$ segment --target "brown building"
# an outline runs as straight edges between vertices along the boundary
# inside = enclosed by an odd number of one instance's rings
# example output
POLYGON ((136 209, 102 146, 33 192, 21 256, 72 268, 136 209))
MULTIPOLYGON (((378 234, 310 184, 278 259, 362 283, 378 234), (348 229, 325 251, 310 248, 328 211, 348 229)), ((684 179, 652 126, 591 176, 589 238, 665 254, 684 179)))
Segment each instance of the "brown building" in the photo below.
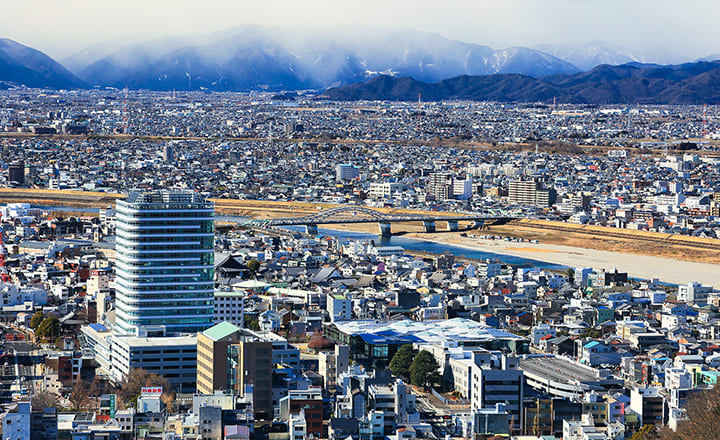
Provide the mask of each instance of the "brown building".
POLYGON ((234 393, 242 395, 246 385, 253 384, 253 403, 256 419, 272 420, 273 416, 272 397, 272 342, 250 337, 243 337, 243 340, 229 346, 227 350, 228 374, 229 387, 234 393))
POLYGON ((323 437, 323 409, 322 388, 318 387, 311 387, 307 390, 291 390, 288 394, 280 400, 280 418, 285 421, 289 419, 292 414, 298 415, 301 411, 304 411, 307 429, 307 434, 313 434, 317 437, 323 437))
POLYGON ((228 346, 240 340, 241 328, 225 321, 197 334, 197 392, 203 394, 213 394, 215 390, 223 390, 228 389, 227 354, 228 346))
POLYGON ((253 384, 253 402, 256 418, 268 420, 272 418, 272 342, 264 339, 258 334, 240 328, 228 322, 222 322, 198 334, 197 353, 197 389, 200 394, 211 394, 217 390, 228 390, 240 395, 244 394, 246 385, 253 384))

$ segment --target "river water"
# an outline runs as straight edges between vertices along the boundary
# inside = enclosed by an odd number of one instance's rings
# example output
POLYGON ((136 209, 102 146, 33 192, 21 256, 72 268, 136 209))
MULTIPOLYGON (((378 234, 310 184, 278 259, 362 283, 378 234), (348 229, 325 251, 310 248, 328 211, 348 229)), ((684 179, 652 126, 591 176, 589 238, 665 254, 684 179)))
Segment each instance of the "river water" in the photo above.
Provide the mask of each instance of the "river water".
MULTIPOLYGON (((320 228, 318 234, 334 236, 344 239, 367 240, 373 240, 377 246, 400 246, 407 251, 424 252, 435 254, 442 254, 448 252, 460 258, 467 258, 477 260, 493 259, 508 264, 519 266, 529 266, 552 270, 565 270, 567 266, 539 260, 473 249, 457 246, 399 236, 384 237, 377 234, 320 228)), ((76 213, 99 213, 99 208, 52 207, 46 206, 33 206, 43 210, 67 214, 76 213)), ((221 222, 243 222, 248 218, 238 216, 226 215, 216 215, 215 220, 221 222)), ((298 232, 305 232, 304 226, 287 226, 286 229, 298 232)))

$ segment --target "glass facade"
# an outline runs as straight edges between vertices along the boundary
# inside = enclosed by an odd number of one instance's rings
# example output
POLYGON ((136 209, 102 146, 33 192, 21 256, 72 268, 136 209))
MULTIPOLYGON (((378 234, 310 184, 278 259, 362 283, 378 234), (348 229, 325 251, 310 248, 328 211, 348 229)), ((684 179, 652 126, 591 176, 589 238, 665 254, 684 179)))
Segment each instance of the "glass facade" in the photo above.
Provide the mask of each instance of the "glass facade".
POLYGON ((213 325, 214 253, 214 204, 206 201, 199 194, 188 191, 155 191, 144 193, 134 193, 124 200, 117 200, 116 240, 116 325, 121 332, 136 333, 137 327, 165 325, 166 334, 191 333, 205 330, 213 325))

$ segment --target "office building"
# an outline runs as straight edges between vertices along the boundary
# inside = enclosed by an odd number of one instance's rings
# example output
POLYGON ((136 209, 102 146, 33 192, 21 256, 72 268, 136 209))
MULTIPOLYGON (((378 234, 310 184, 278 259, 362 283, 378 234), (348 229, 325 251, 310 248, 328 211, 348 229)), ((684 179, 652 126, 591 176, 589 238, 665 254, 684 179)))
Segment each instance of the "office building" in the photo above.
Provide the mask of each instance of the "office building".
POLYGON ((121 381, 133 369, 139 368, 164 377, 177 392, 184 393, 192 393, 196 392, 197 364, 197 341, 195 336, 151 337, 137 337, 129 335, 113 335, 111 342, 111 375, 115 381, 121 381))
POLYGON ((20 161, 13 164, 9 165, 8 170, 8 182, 14 182, 21 185, 25 183, 25 166, 23 161, 20 161))
POLYGON ((206 201, 197 193, 188 191, 155 191, 143 193, 132 193, 126 199, 117 201, 116 244, 116 327, 120 333, 140 334, 152 336, 201 331, 213 325, 214 259, 214 204, 206 201))
POLYGON ((272 418, 272 374, 274 365, 283 365, 296 373, 299 369, 300 351, 289 343, 282 337, 272 333, 256 332, 236 326, 228 322, 223 322, 197 334, 197 386, 200 393, 211 394, 217 391, 229 391, 242 396, 250 384, 253 390, 253 404, 257 417, 268 420, 272 418))
POLYGON ((226 351, 228 387, 235 394, 242 395, 248 384, 253 386, 253 403, 256 419, 271 420, 273 415, 272 398, 272 343, 255 336, 247 335, 242 337, 239 341, 228 346, 226 351))
POLYGON ((337 382, 341 374, 347 372, 349 365, 350 346, 338 344, 334 346, 334 352, 319 351, 319 365, 318 372, 324 379, 324 383, 325 389, 332 392, 336 390, 337 382))
POLYGON ((449 199, 453 193, 453 181, 452 174, 446 173, 431 173, 429 176, 427 188, 427 196, 436 201, 443 201, 449 199))
POLYGON ((471 372, 471 406, 473 414, 490 407, 494 407, 498 404, 503 404, 509 416, 510 427, 512 432, 519 432, 522 425, 522 409, 524 390, 524 384, 523 371, 519 369, 518 357, 499 352, 475 351, 472 356, 473 362, 471 372))
POLYGON ((357 166, 350 164, 337 164, 336 167, 336 181, 350 180, 359 177, 359 169, 357 166))
POLYGON ((311 387, 306 390, 290 390, 287 395, 280 400, 280 419, 289 422, 293 416, 297 417, 304 412, 304 420, 306 424, 305 433, 314 435, 318 438, 322 436, 323 406, 322 389, 311 387))
POLYGON ((471 176, 468 176, 464 179, 453 179, 453 197, 460 200, 466 200, 471 198, 473 194, 473 181, 471 176))
POLYGON ((163 161, 166 163, 173 163, 175 159, 174 148, 173 144, 168 143, 170 144, 166 144, 163 148, 163 161))
POLYGON ((217 390, 228 390, 227 364, 227 350, 230 345, 238 341, 240 337, 240 328, 229 322, 222 322, 204 331, 197 334, 197 348, 198 352, 197 361, 197 389, 199 394, 212 394, 217 390))

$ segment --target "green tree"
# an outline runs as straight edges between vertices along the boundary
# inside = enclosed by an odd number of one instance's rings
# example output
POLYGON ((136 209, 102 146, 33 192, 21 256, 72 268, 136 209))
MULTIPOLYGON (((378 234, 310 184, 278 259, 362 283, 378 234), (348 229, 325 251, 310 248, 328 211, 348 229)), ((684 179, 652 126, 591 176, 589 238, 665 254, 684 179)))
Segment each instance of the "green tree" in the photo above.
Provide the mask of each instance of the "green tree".
POLYGON ((30 326, 33 330, 37 330, 44 318, 42 311, 37 311, 31 318, 30 322, 30 326))
POLYGON ((429 388, 440 381, 439 368, 437 362, 432 354, 425 350, 421 350, 415 357, 409 369, 411 382, 413 385, 424 388, 429 388))
POLYGON ((245 315, 244 320, 244 327, 251 330, 256 331, 260 331, 260 329, 259 322, 257 318, 251 315, 245 315))
POLYGON ((260 268, 260 263, 257 259, 253 259, 249 261, 248 260, 247 266, 250 271, 251 271, 253 275, 257 273, 260 268))
POLYGON ((393 375, 401 378, 407 382, 410 378, 410 367, 418 352, 411 344, 407 344, 400 347, 391 360, 389 367, 393 375))
POLYGON ((43 320, 36 330, 36 334, 39 338, 44 339, 52 339, 59 335, 60 327, 59 320, 54 317, 48 317, 43 320))

